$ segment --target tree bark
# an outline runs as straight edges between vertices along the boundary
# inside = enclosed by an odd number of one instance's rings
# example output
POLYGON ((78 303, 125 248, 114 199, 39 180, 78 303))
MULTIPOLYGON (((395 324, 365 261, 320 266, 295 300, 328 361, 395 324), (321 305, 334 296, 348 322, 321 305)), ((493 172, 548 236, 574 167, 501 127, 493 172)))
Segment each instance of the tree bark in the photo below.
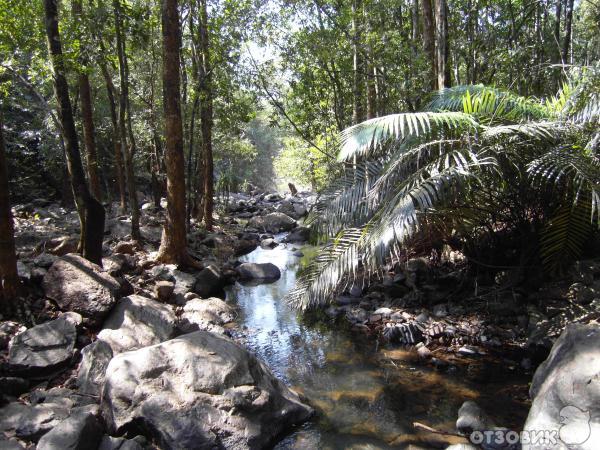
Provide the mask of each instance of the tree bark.
MULTIPOLYGON (((85 47, 81 52, 80 62, 84 66, 79 75, 79 90, 80 94, 84 141, 86 152, 86 163, 88 176, 91 192, 98 201, 102 200, 101 190, 98 172, 99 170, 95 138, 95 129, 93 119, 93 114, 89 76, 86 72, 88 61, 85 47)), ((85 28, 83 21, 82 5, 81 0, 73 0, 72 6, 73 10, 73 15, 76 21, 80 35, 80 42, 83 42, 83 35, 85 28)))
POLYGON ((14 236, 14 225, 11 210, 8 177, 8 171, 6 159, 3 131, 3 123, 1 113, 0 115, 0 312, 5 315, 5 319, 13 314, 15 310, 15 300, 18 294, 20 285, 17 268, 17 261, 14 236))
POLYGON ((135 143, 131 127, 131 117, 129 105, 129 95, 128 66, 125 39, 123 31, 123 22, 120 0, 113 0, 113 4, 115 19, 115 26, 117 50, 119 65, 120 85, 119 118, 118 122, 119 126, 119 135, 124 162, 127 187, 132 226, 131 227, 131 234, 133 240, 140 240, 139 219, 140 215, 135 182, 135 176, 133 164, 133 156, 135 147, 135 143))
POLYGON ((54 90, 58 105, 58 115, 62 127, 67 165, 81 226, 81 245, 83 256, 92 262, 101 265, 105 212, 103 207, 90 193, 85 179, 69 94, 58 24, 58 15, 57 0, 44 0, 45 16, 45 23, 48 47, 54 75, 54 90))
POLYGON ((180 264, 186 264, 190 258, 187 252, 185 182, 183 144, 183 131, 180 100, 180 25, 177 0, 162 0, 163 71, 163 96, 165 123, 165 150, 167 181, 167 211, 158 258, 161 262, 180 264))
POLYGON ((563 42, 562 53, 562 62, 565 64, 571 63, 571 59, 569 53, 571 43, 572 35, 572 18, 573 14, 574 0, 567 0, 566 4, 565 19, 565 34, 563 42))
POLYGON ((198 68, 199 70, 200 92, 200 120, 202 135, 202 151, 204 162, 204 194, 203 211, 205 227, 209 231, 213 230, 214 186, 212 140, 213 114, 212 69, 210 59, 210 46, 208 28, 207 0, 200 0, 200 7, 199 36, 201 56, 201 63, 198 68))
POLYGON ((353 125, 365 121, 364 94, 365 84, 364 76, 365 72, 363 55, 361 47, 362 43, 362 25, 363 9, 362 0, 353 0, 352 7, 352 35, 353 57, 353 125))
POLYGON ((428 57, 430 65, 429 82, 430 87, 433 91, 437 89, 437 69, 435 45, 435 26, 433 13, 432 0, 422 0, 423 14, 423 36, 424 50, 428 57))
POLYGON ((436 63, 437 85, 437 89, 441 89, 445 87, 449 87, 448 66, 448 45, 447 12, 447 7, 446 0, 435 0, 435 49, 436 63))

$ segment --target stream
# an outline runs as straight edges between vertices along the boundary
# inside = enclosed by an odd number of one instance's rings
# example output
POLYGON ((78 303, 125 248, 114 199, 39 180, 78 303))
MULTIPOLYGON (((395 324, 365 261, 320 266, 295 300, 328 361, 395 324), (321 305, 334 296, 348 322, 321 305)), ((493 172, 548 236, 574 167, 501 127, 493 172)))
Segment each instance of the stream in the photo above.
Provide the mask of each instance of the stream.
POLYGON ((311 323, 300 314, 288 307, 281 299, 293 287, 298 269, 315 250, 309 247, 299 248, 307 255, 303 257, 294 256, 293 244, 282 244, 274 249, 258 249, 239 259, 244 262, 271 262, 281 269, 281 277, 276 283, 253 286, 236 284, 227 291, 227 300, 239 308, 239 321, 247 347, 265 361, 279 378, 305 397, 317 412, 316 417, 286 436, 276 445, 275 449, 373 449, 406 448, 417 449, 444 448, 459 438, 420 431, 412 425, 415 421, 440 430, 454 431, 458 409, 465 400, 475 400, 500 425, 520 430, 527 414, 528 405, 525 399, 514 394, 526 392, 528 378, 505 369, 495 370, 483 385, 470 380, 460 371, 440 372, 418 359, 415 351, 395 346, 378 345, 374 338, 325 322, 311 323))

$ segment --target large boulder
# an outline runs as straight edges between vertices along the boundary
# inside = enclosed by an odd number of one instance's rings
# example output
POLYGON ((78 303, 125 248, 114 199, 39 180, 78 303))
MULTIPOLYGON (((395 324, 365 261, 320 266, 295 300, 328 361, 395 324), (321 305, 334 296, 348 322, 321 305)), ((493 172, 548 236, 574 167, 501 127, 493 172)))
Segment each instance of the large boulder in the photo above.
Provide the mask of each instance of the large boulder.
POLYGON ((243 263, 236 268, 240 281, 272 282, 278 280, 281 275, 280 269, 275 265, 271 263, 243 263))
POLYGON ((76 326, 66 318, 60 318, 33 327, 14 337, 9 352, 9 366, 11 371, 34 377, 47 375, 69 364, 74 354, 74 349, 77 337, 76 326))
POLYGON ((600 442, 600 325, 569 324, 556 341, 548 357, 536 370, 530 389, 530 396, 534 400, 524 427, 525 432, 544 430, 556 433, 559 442, 546 444, 537 442, 522 445, 524 450, 568 449, 587 450, 597 449, 600 442))
POLYGON ((302 403, 299 397, 273 376, 267 367, 248 351, 228 338, 204 331, 197 331, 157 345, 117 355, 109 364, 101 402, 104 415, 110 434, 139 430, 148 430, 160 448, 169 449, 189 448, 200 449, 224 448, 253 449, 266 447, 284 430, 307 419, 312 413, 312 409, 302 403))
POLYGON ((307 227, 298 227, 289 233, 283 240, 284 242, 289 243, 302 243, 308 241, 310 237, 310 229, 307 227))
POLYGON ((44 403, 36 405, 29 405, 18 402, 14 402, 0 408, 0 434, 5 433, 9 435, 15 435, 20 438, 36 441, 44 434, 53 428, 70 415, 70 407, 55 403, 44 403))
POLYGON ((175 315, 170 307, 157 301, 138 295, 131 295, 121 299, 105 322, 103 328, 98 335, 98 339, 107 343, 115 354, 160 343, 171 338, 174 334, 176 321, 175 315))
POLYGON ((97 418, 97 405, 88 407, 75 408, 69 417, 62 421, 55 427, 43 436, 38 443, 35 450, 97 450, 103 435, 103 430, 97 418))
POLYGON ((274 212, 263 216, 256 216, 251 218, 248 222, 248 226, 263 232, 274 233, 291 230, 297 226, 297 224, 295 220, 287 215, 280 212, 274 212))
POLYGON ((75 254, 69 254, 54 262, 44 277, 42 285, 46 296, 55 301, 63 311, 74 311, 82 315, 89 324, 99 324, 118 300, 120 289, 120 284, 100 267, 75 254))
POLYGON ((205 300, 201 299, 194 299, 187 302, 183 308, 183 313, 181 314, 179 328, 184 332, 191 332, 201 330, 216 332, 224 332, 223 325, 235 321, 235 313, 234 309, 222 300, 218 298, 210 298, 205 300))

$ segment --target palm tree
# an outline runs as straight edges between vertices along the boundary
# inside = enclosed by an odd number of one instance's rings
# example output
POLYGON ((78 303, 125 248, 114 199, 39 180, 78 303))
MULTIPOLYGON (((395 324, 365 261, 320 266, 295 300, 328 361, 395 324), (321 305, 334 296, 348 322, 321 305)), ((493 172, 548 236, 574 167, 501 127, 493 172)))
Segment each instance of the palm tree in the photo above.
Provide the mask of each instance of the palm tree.
POLYGON ((322 304, 358 277, 378 273, 388 262, 398 262, 418 237, 433 233, 443 241, 460 240, 467 249, 498 233, 517 230, 540 244, 533 249, 549 270, 560 270, 562 264, 577 257, 594 224, 600 225, 600 161, 598 155, 600 104, 600 66, 574 70, 571 80, 554 98, 542 100, 520 97, 503 90, 481 86, 460 86, 436 91, 424 112, 396 114, 368 120, 341 132, 339 158, 344 174, 321 194, 309 217, 309 223, 315 237, 328 243, 304 271, 295 288, 286 298, 292 305, 304 309, 322 304))

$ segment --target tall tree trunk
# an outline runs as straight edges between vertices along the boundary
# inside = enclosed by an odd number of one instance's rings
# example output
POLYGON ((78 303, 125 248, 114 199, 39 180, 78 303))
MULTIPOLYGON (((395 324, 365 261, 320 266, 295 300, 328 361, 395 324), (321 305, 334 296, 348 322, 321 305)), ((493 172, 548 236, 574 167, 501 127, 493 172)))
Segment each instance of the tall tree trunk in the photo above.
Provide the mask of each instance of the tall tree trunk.
POLYGON ((12 316, 16 309, 15 300, 18 294, 19 288, 19 282, 14 235, 14 228, 13 219, 11 211, 9 191, 8 174, 3 133, 3 125, 2 116, 0 112, 0 311, 6 318, 12 316))
POLYGON ((139 219, 140 215, 135 182, 135 176, 133 164, 133 156, 135 148, 135 144, 131 127, 131 117, 129 105, 129 92, 128 67, 125 38, 123 31, 123 22, 120 0, 113 0, 114 13, 115 17, 115 26, 117 50, 117 54, 119 63, 120 87, 119 104, 119 135, 123 156, 124 154, 125 171, 132 225, 131 230, 132 239, 136 240, 140 240, 139 219))
POLYGON ((177 0, 162 0, 163 71, 163 96, 165 123, 165 150, 167 181, 167 211, 158 258, 161 262, 186 265, 190 258, 187 252, 185 183, 183 141, 183 131, 180 100, 180 26, 177 0))
POLYGON ((201 56, 201 63, 198 68, 199 69, 200 91, 200 116, 202 136, 202 151, 204 163, 204 199, 203 206, 204 222, 207 230, 212 232, 213 224, 213 218, 214 174, 212 146, 213 108, 212 77, 212 71, 210 59, 210 46, 208 28, 207 0, 200 0, 200 7, 199 36, 201 56))
POLYGON ((562 53, 562 60, 564 64, 572 63, 569 53, 571 43, 572 35, 572 18, 573 14, 574 0, 567 0, 566 4, 565 19, 565 34, 563 42, 562 53))
MULTIPOLYGON (((81 111, 82 117, 84 142, 86 151, 86 163, 88 176, 91 192, 98 201, 102 201, 100 182, 98 173, 99 169, 95 139, 95 134, 89 77, 86 71, 88 62, 86 54, 87 48, 82 48, 80 60, 83 67, 79 75, 78 81, 81 104, 81 111)), ((83 35, 85 28, 84 24, 81 0, 73 0, 72 7, 73 11, 73 15, 76 21, 80 35, 80 42, 83 42, 83 35)))
POLYGON ((54 73, 54 90, 58 105, 58 113, 62 128, 68 169, 81 226, 81 239, 83 256, 94 263, 101 264, 105 213, 104 208, 90 193, 85 179, 69 94, 65 68, 58 26, 58 15, 57 0, 44 0, 46 32, 49 52, 54 73))
POLYGON ((448 46, 447 9, 446 0, 435 0, 435 44, 437 83, 437 88, 441 89, 445 87, 449 87, 448 66, 448 46))
MULTIPOLYGON (((375 79, 375 61, 373 49, 371 43, 368 41, 366 47, 368 60, 366 66, 367 73, 366 77, 367 93, 367 120, 377 116, 377 97, 375 79)), ((365 10, 365 16, 367 25, 368 35, 369 35, 372 28, 369 18, 365 10)))
POLYGON ((434 0, 422 0, 423 14, 423 36, 424 50, 429 59, 430 66, 429 81, 429 85, 432 90, 437 89, 437 69, 435 43, 436 29, 434 21, 432 2, 434 0))
POLYGON ((563 0, 556 0, 555 12, 555 16, 556 20, 554 26, 554 37, 556 49, 555 56, 555 63, 559 63, 561 59, 561 41, 560 28, 562 12, 562 6, 563 0))
POLYGON ((365 71, 363 54, 361 46, 362 44, 362 25, 363 9, 362 0, 353 0, 352 9, 352 35, 353 57, 353 124, 359 123, 365 120, 364 98, 364 88, 365 84, 364 79, 365 71))

